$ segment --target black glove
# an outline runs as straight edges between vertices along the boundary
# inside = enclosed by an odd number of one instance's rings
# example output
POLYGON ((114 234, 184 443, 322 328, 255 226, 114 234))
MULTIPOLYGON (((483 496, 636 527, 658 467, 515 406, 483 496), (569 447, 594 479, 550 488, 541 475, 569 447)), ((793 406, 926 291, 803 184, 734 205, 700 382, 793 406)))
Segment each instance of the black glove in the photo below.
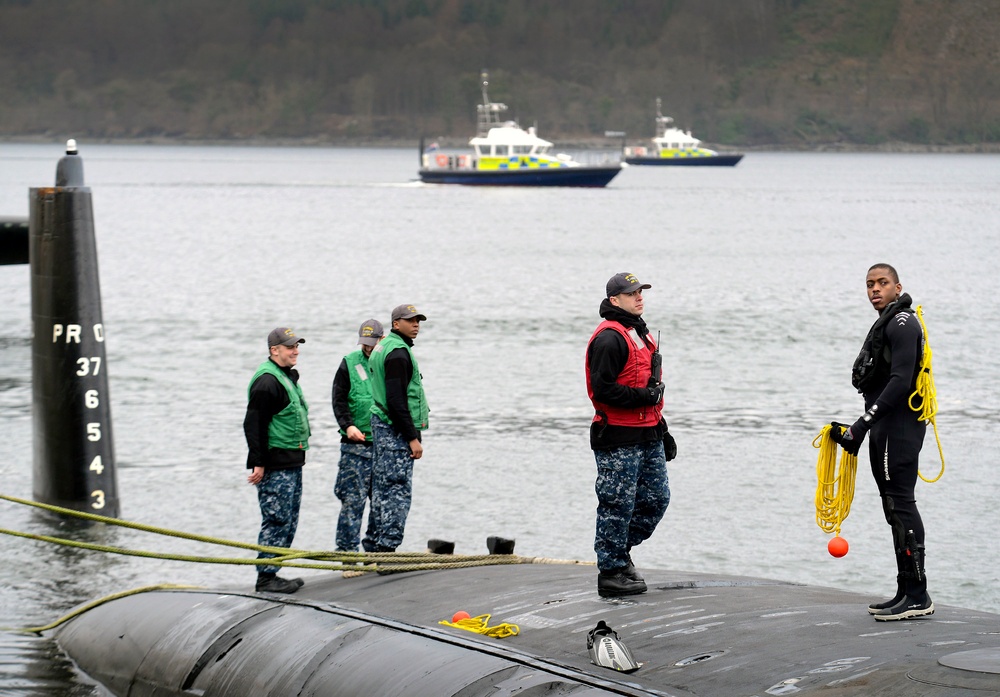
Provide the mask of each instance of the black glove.
POLYGON ((666 423, 664 423, 664 431, 663 440, 664 452, 666 461, 671 461, 676 457, 677 451, 675 440, 669 432, 666 423))
MULTIPOLYGON (((650 384, 645 389, 648 401, 647 403, 651 405, 656 405, 662 400, 665 390, 665 386, 662 382, 654 384, 656 385, 650 384)), ((652 383, 652 377, 650 381, 652 383)))
POLYGON ((846 426, 837 422, 831 422, 831 428, 830 435, 832 440, 837 443, 848 453, 852 455, 857 456, 863 441, 868 430, 868 426, 864 419, 859 419, 856 423, 850 426, 846 426), (842 429, 846 429, 842 433, 842 429))

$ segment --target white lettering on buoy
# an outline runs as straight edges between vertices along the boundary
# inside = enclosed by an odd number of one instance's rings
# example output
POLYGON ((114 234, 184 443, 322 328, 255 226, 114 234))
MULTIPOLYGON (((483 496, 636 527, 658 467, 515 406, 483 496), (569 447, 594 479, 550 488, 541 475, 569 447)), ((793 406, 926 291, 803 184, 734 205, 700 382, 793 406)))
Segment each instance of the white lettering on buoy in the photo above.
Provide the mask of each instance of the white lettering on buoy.
POLYGON ((94 336, 96 341, 100 342, 104 342, 103 328, 103 324, 95 324, 93 328, 94 336))
MULTIPOLYGON (((70 324, 66 325, 58 324, 53 324, 53 343, 56 343, 61 336, 65 335, 65 343, 81 343, 81 336, 82 326, 77 324, 70 324)), ((104 340, 99 338, 99 341, 104 340)))

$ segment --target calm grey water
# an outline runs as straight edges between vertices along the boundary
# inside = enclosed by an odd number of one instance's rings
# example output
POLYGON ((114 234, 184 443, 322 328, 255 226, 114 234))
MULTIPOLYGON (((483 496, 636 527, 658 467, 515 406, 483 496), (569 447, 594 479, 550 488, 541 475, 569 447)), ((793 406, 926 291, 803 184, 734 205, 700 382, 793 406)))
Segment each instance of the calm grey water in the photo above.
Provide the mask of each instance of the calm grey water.
MULTIPOLYGON (((997 551, 998 456, 998 292, 1000 155, 749 154, 736 169, 629 168, 603 190, 515 190, 425 186, 415 182, 417 155, 410 150, 80 145, 94 201, 122 516, 145 523, 246 541, 255 540, 259 519, 254 491, 245 481, 242 423, 247 380, 266 354, 265 335, 275 325, 291 325, 307 339, 298 362, 314 425, 297 547, 331 549, 339 505, 332 493, 339 444, 329 399, 331 379, 342 355, 354 348, 358 324, 403 302, 414 303, 428 316, 416 345, 432 410, 403 549, 422 550, 428 537, 453 539, 459 553, 483 553, 488 534, 513 537, 523 555, 592 560, 595 467, 586 434, 591 412, 583 380, 583 356, 608 276, 626 269, 648 283, 645 320, 662 335, 667 391, 665 412, 680 451, 670 470, 673 501, 657 533, 634 554, 639 566, 763 576, 883 595, 892 589, 895 574, 889 532, 863 455, 853 509, 841 532, 852 546, 847 557, 833 560, 815 520, 816 452, 810 443, 826 421, 856 419, 863 404, 850 385, 850 367, 873 315, 864 294, 867 266, 884 260, 898 266, 904 288, 923 306, 934 354, 946 472, 938 484, 919 483, 917 494, 927 529, 929 583, 936 601, 1000 612, 997 551)), ((251 585, 252 570, 96 555, 0 535, 0 626, 43 625, 85 600, 152 582, 251 585)), ((0 493, 31 498, 30 302, 27 267, 0 267, 0 493)), ((0 693, 96 695, 76 680, 50 643, 0 633, 0 693)), ((28 216, 28 187, 52 185, 61 146, 0 144, 0 216, 28 216)), ((78 530, 0 501, 0 527, 100 541, 135 548, 215 555, 219 550, 121 529, 78 530)), ((923 471, 932 477, 940 467, 931 435, 924 447, 923 471)))

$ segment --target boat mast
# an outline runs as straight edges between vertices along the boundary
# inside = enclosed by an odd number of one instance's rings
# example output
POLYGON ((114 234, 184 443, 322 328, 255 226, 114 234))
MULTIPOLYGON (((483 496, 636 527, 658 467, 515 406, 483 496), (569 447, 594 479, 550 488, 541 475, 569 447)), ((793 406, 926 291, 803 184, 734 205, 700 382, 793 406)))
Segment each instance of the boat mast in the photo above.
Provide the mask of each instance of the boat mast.
POLYGON ((507 110, 507 105, 500 103, 496 103, 490 102, 487 91, 488 85, 488 72, 484 69, 481 73, 481 79, 483 103, 477 106, 477 136, 482 137, 486 137, 490 129, 501 125, 499 114, 507 110))
POLYGON ((668 125, 674 121, 670 116, 663 116, 661 110, 661 98, 656 98, 656 105, 657 114, 656 119, 656 138, 663 138, 665 134, 668 125))

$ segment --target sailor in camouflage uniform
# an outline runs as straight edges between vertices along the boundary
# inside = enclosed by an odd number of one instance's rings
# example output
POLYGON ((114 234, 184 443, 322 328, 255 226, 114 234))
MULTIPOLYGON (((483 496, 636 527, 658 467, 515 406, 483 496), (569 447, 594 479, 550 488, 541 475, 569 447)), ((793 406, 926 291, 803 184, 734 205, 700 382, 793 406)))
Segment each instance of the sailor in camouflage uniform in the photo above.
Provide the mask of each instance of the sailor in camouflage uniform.
MULTIPOLYGON (((262 521, 257 544, 264 546, 291 547, 297 527, 302 493, 302 473, 310 432, 308 420, 308 407, 298 383, 299 373, 294 369, 299 351, 299 344, 305 341, 287 327, 273 329, 268 336, 269 358, 258 367, 248 387, 248 405, 244 423, 244 430, 248 446, 247 469, 252 470, 247 482, 256 486, 262 521)), ((256 590, 260 592, 293 593, 303 585, 302 579, 285 579, 276 575, 280 567, 272 565, 259 565, 256 590)), ((261 552, 258 559, 273 557, 277 555, 261 552)))
POLYGON ((422 457, 423 451, 421 432, 427 428, 429 410, 417 361, 412 351, 413 341, 419 332, 420 322, 427 319, 412 305, 399 305, 391 312, 392 330, 375 348, 369 359, 372 398, 371 423, 374 445, 371 505, 368 528, 362 544, 366 552, 393 552, 401 544, 411 501, 413 461, 422 457))
POLYGON ((359 348, 344 357, 334 378, 332 390, 333 411, 341 432, 341 455, 334 492, 341 504, 336 533, 336 550, 341 551, 357 551, 365 506, 371 494, 371 477, 373 446, 371 430, 371 399, 369 356, 384 334, 382 325, 378 320, 368 319, 359 328, 359 348))
POLYGON ((598 593, 605 597, 644 593, 648 588, 632 561, 630 550, 651 536, 666 510, 670 499, 666 462, 676 454, 676 448, 662 416, 664 386, 661 381, 658 349, 641 317, 643 306, 642 291, 652 286, 642 283, 632 274, 618 273, 606 285, 607 296, 600 306, 601 322, 591 337, 587 351, 587 389, 595 409, 590 438, 598 469, 595 487, 598 499, 595 545, 598 569, 598 593))

